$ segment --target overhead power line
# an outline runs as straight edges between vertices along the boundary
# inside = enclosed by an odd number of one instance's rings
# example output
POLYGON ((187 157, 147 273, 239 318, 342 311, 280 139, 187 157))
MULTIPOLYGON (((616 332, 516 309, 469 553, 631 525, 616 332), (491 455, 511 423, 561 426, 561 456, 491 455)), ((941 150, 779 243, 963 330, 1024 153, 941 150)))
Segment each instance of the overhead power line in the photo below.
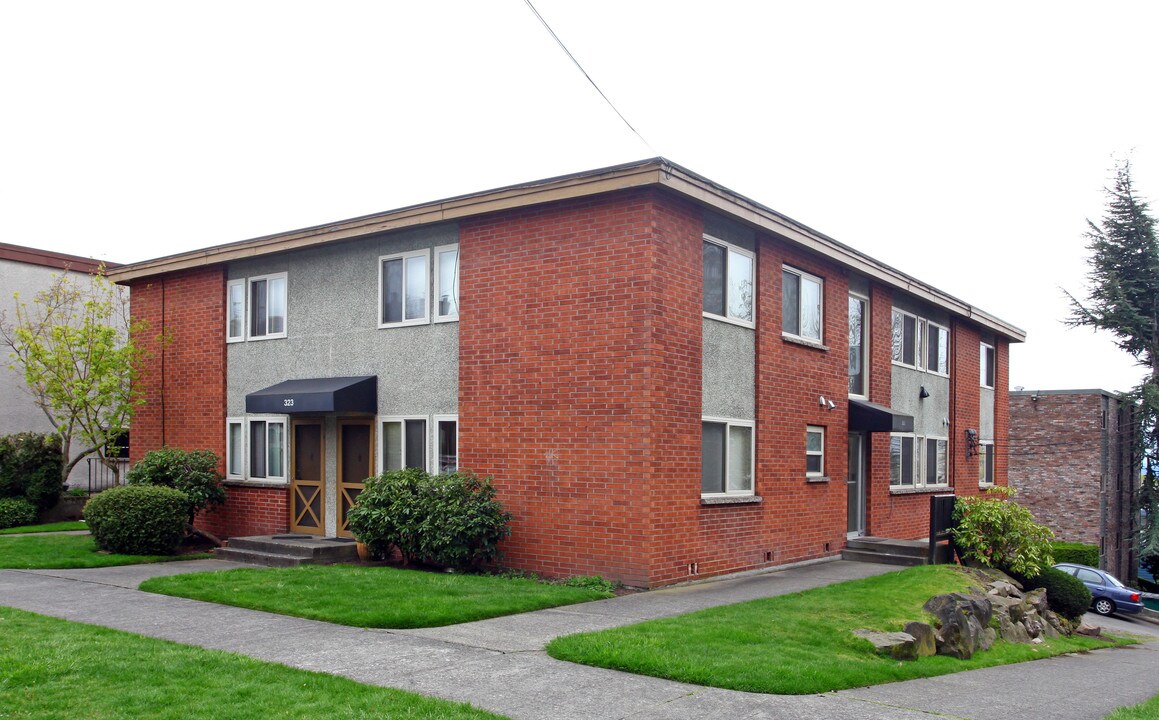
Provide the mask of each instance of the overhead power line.
POLYGON ((651 152, 655 152, 651 145, 632 125, 607 96, 562 41, 535 7, 530 0, 523 0, 527 6, 567 56, 624 124, 648 147, 651 152))

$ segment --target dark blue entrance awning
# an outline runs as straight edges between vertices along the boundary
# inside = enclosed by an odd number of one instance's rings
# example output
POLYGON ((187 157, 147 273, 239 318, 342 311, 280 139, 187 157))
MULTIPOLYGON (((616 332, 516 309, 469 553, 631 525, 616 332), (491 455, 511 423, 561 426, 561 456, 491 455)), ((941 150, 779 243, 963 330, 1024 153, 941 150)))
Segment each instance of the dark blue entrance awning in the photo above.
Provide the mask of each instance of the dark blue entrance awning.
POLYGON ((849 409, 848 430, 858 432, 914 432, 914 418, 879 404, 863 400, 849 399, 849 409))
POLYGON ((246 395, 246 412, 284 414, 349 412, 373 414, 377 413, 377 376, 362 376, 289 380, 246 395))

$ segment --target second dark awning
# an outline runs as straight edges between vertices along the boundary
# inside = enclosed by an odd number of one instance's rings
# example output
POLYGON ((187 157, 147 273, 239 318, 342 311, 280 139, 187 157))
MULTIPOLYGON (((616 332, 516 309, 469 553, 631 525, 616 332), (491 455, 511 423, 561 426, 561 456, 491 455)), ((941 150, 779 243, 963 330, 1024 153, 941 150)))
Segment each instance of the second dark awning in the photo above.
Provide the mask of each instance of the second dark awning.
POLYGON ((903 414, 882 405, 863 400, 850 399, 848 429, 852 431, 867 432, 914 432, 914 417, 903 414))
POLYGON ((374 414, 377 410, 377 376, 346 377, 288 380, 246 395, 246 412, 284 414, 346 412, 374 414))

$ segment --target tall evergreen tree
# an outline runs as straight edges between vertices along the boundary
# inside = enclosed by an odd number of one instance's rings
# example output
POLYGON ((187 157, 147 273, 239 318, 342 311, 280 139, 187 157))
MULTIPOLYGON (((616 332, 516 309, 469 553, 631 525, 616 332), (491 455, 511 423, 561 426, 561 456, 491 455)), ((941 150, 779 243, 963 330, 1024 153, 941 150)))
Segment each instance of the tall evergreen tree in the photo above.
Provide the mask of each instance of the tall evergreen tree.
POLYGON ((1144 479, 1138 499, 1140 507, 1144 509, 1139 548, 1140 557, 1159 559, 1159 492, 1155 479, 1159 448, 1159 289, 1159 243, 1156 236, 1156 220, 1150 213, 1149 204, 1135 193, 1132 183, 1130 162, 1125 160, 1116 167, 1113 187, 1107 188, 1106 214, 1099 225, 1088 220, 1087 247, 1090 252, 1087 302, 1083 303, 1071 296, 1072 313, 1067 323, 1072 326, 1087 326, 1108 331, 1115 336, 1117 345, 1147 369, 1143 380, 1125 399, 1138 407, 1142 432, 1138 434, 1136 452, 1145 468, 1144 479))

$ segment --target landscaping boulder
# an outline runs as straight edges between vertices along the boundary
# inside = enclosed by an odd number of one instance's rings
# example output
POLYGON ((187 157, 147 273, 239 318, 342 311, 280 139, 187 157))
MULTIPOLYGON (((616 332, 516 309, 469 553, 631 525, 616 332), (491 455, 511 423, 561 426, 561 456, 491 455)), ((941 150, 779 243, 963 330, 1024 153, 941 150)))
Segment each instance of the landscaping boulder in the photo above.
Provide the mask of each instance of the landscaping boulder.
POLYGON ((992 607, 989 599, 980 595, 969 595, 962 593, 951 593, 932 597, 922 608, 938 620, 937 639, 937 653, 968 660, 977 650, 984 649, 983 631, 988 626, 992 613, 992 607))
POLYGON ((874 646, 877 653, 886 655, 899 660, 912 660, 918 657, 915 637, 907 632, 881 632, 864 629, 853 630, 854 635, 870 641, 874 646))
POLYGON ((904 632, 914 637, 915 656, 919 657, 934 656, 937 650, 936 643, 936 633, 933 627, 927 623, 914 621, 906 624, 904 632))

